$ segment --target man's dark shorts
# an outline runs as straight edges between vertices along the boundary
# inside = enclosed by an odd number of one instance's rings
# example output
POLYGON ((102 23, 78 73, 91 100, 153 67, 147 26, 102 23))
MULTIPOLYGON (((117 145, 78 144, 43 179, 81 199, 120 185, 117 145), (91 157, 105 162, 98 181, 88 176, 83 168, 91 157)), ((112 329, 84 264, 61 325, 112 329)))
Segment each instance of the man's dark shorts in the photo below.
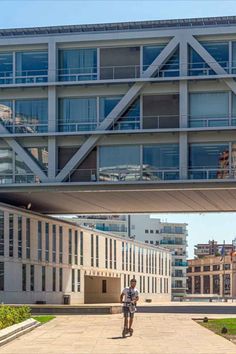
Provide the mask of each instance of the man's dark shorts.
POLYGON ((133 318, 134 317, 134 313, 135 312, 131 313, 128 306, 123 306, 123 309, 124 317, 128 317, 133 318))

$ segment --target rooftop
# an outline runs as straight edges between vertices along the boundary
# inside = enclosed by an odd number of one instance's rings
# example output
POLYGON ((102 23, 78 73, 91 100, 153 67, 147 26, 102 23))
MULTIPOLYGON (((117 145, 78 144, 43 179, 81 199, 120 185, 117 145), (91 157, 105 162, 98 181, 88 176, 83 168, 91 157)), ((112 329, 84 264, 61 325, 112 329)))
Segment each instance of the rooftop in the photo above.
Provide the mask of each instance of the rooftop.
POLYGON ((192 18, 186 19, 158 20, 150 21, 121 22, 117 23, 86 24, 82 25, 73 25, 51 26, 44 27, 22 28, 0 29, 0 37, 30 36, 41 35, 52 35, 61 34, 78 33, 109 32, 141 30, 158 29, 168 28, 201 27, 210 27, 222 25, 225 26, 229 26, 236 25, 236 16, 225 16, 223 17, 192 18))

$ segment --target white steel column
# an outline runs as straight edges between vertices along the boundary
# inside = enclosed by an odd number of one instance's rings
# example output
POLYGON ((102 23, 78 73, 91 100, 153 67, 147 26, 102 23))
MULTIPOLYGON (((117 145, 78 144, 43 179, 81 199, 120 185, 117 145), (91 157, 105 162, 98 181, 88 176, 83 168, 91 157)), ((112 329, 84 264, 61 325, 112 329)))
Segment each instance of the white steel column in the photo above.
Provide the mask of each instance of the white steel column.
MULTIPOLYGON (((56 86, 48 86, 48 132, 55 132, 57 128, 57 103, 56 86)), ((56 136, 48 136, 48 176, 49 180, 53 181, 57 173, 57 155, 56 136)), ((56 82, 57 52, 55 39, 50 39, 48 45, 48 78, 49 82, 56 82)))

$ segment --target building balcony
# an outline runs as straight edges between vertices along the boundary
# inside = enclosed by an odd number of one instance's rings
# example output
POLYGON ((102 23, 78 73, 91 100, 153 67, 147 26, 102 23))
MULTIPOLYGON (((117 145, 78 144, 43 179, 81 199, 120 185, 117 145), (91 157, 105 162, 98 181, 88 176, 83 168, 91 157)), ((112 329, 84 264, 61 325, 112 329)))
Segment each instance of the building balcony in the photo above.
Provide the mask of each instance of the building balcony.
POLYGON ((172 266, 177 267, 187 267, 188 266, 188 262, 174 262, 173 261, 172 266))

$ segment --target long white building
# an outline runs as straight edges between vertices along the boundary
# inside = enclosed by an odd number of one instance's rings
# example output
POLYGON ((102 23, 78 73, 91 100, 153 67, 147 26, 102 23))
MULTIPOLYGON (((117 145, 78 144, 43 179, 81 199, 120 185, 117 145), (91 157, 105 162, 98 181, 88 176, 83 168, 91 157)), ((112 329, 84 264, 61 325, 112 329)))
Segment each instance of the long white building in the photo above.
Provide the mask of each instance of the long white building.
POLYGON ((129 285, 130 279, 134 277, 137 279, 137 286, 140 291, 140 303, 148 299, 154 302, 169 301, 171 297, 171 253, 163 247, 157 247, 96 230, 80 227, 76 224, 45 216, 22 209, 0 203, 0 303, 20 303, 33 304, 37 302, 51 304, 63 304, 65 297, 69 296, 71 304, 96 303, 117 303, 122 289, 129 285))

